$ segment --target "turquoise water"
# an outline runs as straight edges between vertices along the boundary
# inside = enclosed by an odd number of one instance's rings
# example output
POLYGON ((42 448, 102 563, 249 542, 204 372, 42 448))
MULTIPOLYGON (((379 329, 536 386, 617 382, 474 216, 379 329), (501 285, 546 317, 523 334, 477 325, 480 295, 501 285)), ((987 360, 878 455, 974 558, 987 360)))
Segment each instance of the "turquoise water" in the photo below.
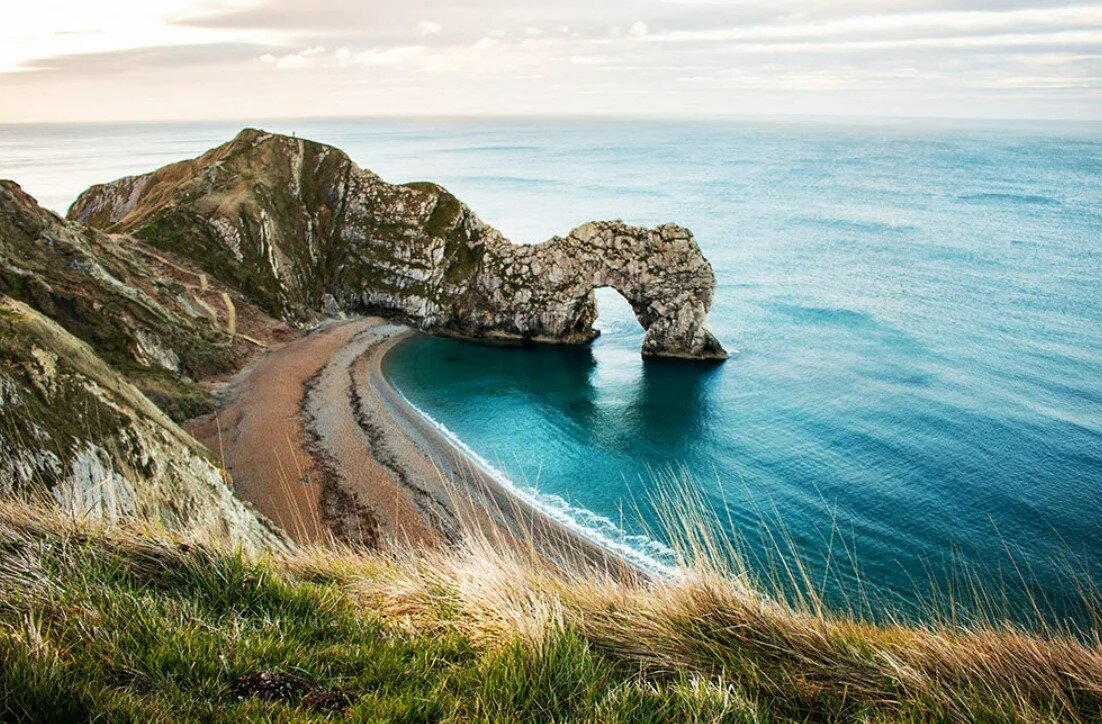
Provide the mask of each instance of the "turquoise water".
MULTIPOLYGON (((1082 612, 1067 572, 1102 584, 1102 135, 1098 126, 868 122, 613 123, 602 122, 332 121, 263 124, 336 144, 390 181, 436 179, 516 241, 539 241, 592 218, 619 218, 646 226, 673 220, 692 228, 719 278, 710 328, 733 355, 722 367, 640 360, 641 331, 623 300, 610 291, 600 296, 602 336, 588 349, 501 349, 421 336, 394 350, 387 371, 401 392, 517 484, 533 488, 582 526, 625 541, 659 562, 666 555, 649 501, 670 469, 689 476, 727 529, 736 530, 759 565, 780 538, 796 549, 814 580, 839 604, 860 591, 905 611, 963 576, 974 575, 1017 611, 1033 596, 1062 616, 1082 612)), ((197 153, 232 134, 236 124, 0 128, 0 176, 13 177, 48 204, 61 209, 87 184, 197 153)))

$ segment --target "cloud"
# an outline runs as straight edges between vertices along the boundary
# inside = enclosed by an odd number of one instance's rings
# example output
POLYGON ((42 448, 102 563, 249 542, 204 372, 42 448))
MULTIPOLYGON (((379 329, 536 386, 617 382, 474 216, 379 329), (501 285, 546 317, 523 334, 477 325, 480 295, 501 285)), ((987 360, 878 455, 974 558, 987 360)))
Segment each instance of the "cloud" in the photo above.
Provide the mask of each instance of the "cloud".
POLYGON ((302 50, 297 53, 278 56, 268 53, 262 55, 258 58, 261 62, 273 64, 276 68, 289 69, 306 68, 314 64, 314 59, 325 54, 325 48, 322 46, 316 46, 302 50))
POLYGON ((438 35, 441 33, 442 27, 440 23, 422 20, 418 22, 416 28, 419 35, 425 36, 438 35))
POLYGON ((1102 27, 1102 6, 1072 6, 1049 8, 1034 8, 1000 11, 945 11, 861 14, 824 21, 812 21, 783 19, 777 23, 674 32, 651 35, 651 40, 658 42, 715 42, 720 41, 785 42, 808 40, 837 39, 844 42, 858 42, 891 38, 927 39, 978 36, 991 34, 1035 35, 1102 27))
POLYGON ((110 78, 118 74, 186 67, 199 68, 217 68, 255 58, 259 52, 268 46, 245 43, 209 43, 209 44, 132 48, 110 52, 66 55, 35 60, 23 69, 30 82, 42 75, 70 75, 85 78, 91 77, 110 78))
POLYGON ((238 98, 247 114, 267 107, 276 115, 295 115, 308 106, 315 113, 432 112, 450 114, 466 106, 483 113, 553 112, 566 106, 579 113, 654 111, 657 97, 673 112, 698 113, 857 110, 871 113, 926 112, 949 105, 980 114, 1102 116, 1102 4, 1071 0, 722 0, 512 0, 503 14, 501 0, 419 0, 415 4, 370 0, 232 0, 102 0, 93 7, 60 0, 16 4, 0 29, 0 120, 72 113, 167 113, 170 107, 222 115, 238 98), (66 93, 87 90, 87 100, 66 107, 66 93), (108 107, 119 94, 128 97, 128 110, 108 107), (213 99, 213 89, 227 87, 233 98, 213 99), (169 90, 179 101, 165 104, 169 90))

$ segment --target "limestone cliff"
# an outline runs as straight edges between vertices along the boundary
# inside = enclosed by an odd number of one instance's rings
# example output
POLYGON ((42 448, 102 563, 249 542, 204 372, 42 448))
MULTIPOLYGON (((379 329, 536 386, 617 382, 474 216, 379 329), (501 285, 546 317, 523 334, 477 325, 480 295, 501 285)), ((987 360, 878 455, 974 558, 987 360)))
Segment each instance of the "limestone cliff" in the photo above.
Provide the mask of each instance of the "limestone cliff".
POLYGON ((14 182, 0 180, 0 292, 29 304, 90 345, 102 357, 178 420, 207 411, 212 402, 197 380, 237 370, 262 342, 281 339, 291 332, 228 287, 209 281, 204 271, 181 260, 174 260, 131 237, 106 234, 81 225, 69 223, 41 207, 14 182), (232 315, 234 330, 227 325, 232 315))
POLYGON ((329 311, 372 311, 402 318, 429 332, 461 336, 576 343, 594 338, 595 288, 614 287, 628 300, 645 332, 643 355, 722 360, 727 354, 704 326, 715 288, 714 273, 687 229, 672 225, 647 230, 617 222, 594 222, 538 245, 513 245, 443 188, 427 183, 393 185, 356 166, 342 151, 326 145, 249 129, 200 157, 89 189, 73 204, 68 217, 113 232, 130 232, 160 248, 187 257, 273 314, 301 324, 329 311))
POLYGON ((256 553, 285 547, 282 536, 232 495, 220 468, 205 449, 201 447, 87 345, 27 305, 0 294, 0 498, 43 499, 76 516, 108 521, 131 519, 173 531, 200 542, 221 542, 256 553))

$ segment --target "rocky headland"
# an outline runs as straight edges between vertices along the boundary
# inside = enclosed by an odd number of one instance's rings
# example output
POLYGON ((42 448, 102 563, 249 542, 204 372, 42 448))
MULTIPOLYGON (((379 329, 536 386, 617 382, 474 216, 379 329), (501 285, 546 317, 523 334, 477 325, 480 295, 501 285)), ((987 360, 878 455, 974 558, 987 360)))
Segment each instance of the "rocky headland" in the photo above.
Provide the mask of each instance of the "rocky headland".
MULTIPOLYGON (((464 476, 462 455, 420 423, 397 395, 389 395, 379 369, 384 352, 409 329, 473 339, 582 344, 595 337, 595 288, 612 287, 628 299, 645 331, 644 356, 716 360, 727 355, 704 326, 714 293, 715 275, 688 230, 671 224, 648 230, 613 221, 590 223, 541 244, 512 244, 442 187, 428 183, 393 185, 358 167, 338 148, 247 129, 201 157, 91 188, 62 217, 43 209, 14 182, 0 180, 0 495, 41 499, 76 515, 106 520, 135 519, 201 539, 222 540, 253 551, 334 539, 360 547, 418 546, 455 541, 467 525, 523 523, 530 532, 539 511, 506 511, 508 494, 471 468, 464 476), (484 481, 460 511, 440 474, 484 481)), ((550 525, 547 540, 567 534, 550 525)))
POLYGON ((614 221, 593 222, 540 244, 512 244, 441 186, 429 183, 393 185, 356 166, 341 150, 319 143, 247 129, 228 143, 194 159, 89 189, 70 207, 68 218, 104 230, 131 234, 157 247, 187 257, 226 284, 241 289, 272 315, 298 325, 340 312, 373 313, 405 320, 425 332, 468 337, 582 344, 597 335, 594 289, 611 286, 626 298, 646 332, 642 352, 645 356, 722 360, 727 354, 705 327, 715 288, 714 272, 687 229, 671 224, 648 230, 614 221))

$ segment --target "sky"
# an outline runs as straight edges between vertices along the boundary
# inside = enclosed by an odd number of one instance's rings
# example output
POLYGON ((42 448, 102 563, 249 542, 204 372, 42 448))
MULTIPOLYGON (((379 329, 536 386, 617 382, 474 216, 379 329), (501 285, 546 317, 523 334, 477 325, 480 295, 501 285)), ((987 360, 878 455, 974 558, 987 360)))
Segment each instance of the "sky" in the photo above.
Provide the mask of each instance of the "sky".
POLYGON ((704 0, 115 0, 0 0, 0 122, 174 120, 361 116, 608 116, 709 117, 735 115, 815 115, 1070 119, 1102 119, 1102 3, 1050 0, 782 0, 775 2, 704 0))

